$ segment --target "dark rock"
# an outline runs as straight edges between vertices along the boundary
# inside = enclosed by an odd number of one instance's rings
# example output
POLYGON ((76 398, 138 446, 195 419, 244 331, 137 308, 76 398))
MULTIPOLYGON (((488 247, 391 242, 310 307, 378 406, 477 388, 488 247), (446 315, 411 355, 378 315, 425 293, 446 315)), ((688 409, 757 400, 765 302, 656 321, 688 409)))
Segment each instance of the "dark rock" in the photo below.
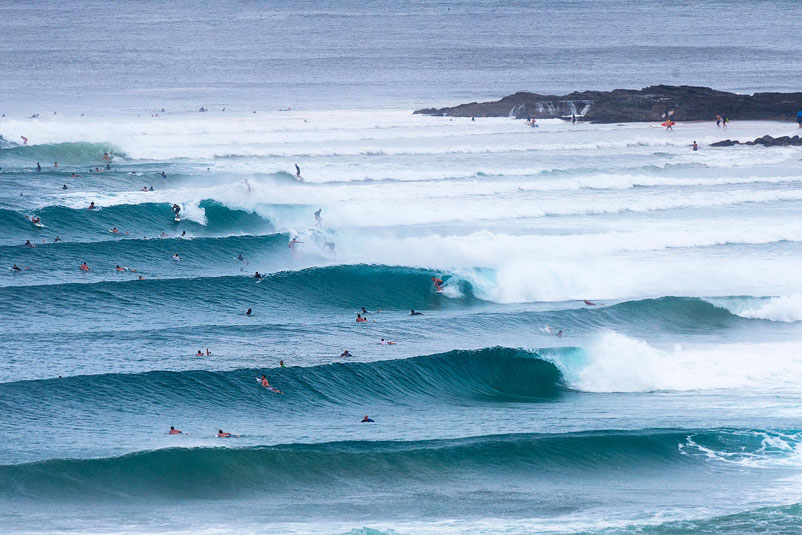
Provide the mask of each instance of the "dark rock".
POLYGON ((730 119, 749 120, 796 120, 796 115, 802 108, 802 93, 756 93, 752 96, 719 91, 704 87, 656 85, 639 90, 617 89, 609 92, 595 91, 574 92, 563 96, 519 92, 494 102, 472 103, 439 109, 433 108, 417 110, 415 114, 442 115, 461 117, 569 118, 574 114, 581 120, 604 123, 659 121, 664 112, 674 110, 673 120, 686 121, 715 120, 716 115, 727 115, 730 119))
POLYGON ((739 143, 741 142, 728 139, 719 142, 713 143, 708 146, 712 147, 727 147, 741 144, 739 143))
POLYGON ((710 144, 709 147, 727 147, 737 145, 760 145, 769 147, 786 146, 802 146, 802 139, 797 135, 791 137, 787 136, 783 136, 776 138, 766 135, 751 141, 743 142, 730 140, 730 139, 710 144))

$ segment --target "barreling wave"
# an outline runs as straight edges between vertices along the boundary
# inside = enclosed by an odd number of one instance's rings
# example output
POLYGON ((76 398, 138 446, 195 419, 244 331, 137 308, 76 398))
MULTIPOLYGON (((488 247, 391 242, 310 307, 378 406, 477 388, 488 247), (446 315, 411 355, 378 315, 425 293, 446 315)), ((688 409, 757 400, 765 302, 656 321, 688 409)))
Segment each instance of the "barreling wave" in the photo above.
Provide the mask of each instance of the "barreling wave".
POLYGON ((41 404, 52 404, 53 411, 73 401, 100 406, 113 399, 115 403, 144 403, 157 401, 165 407, 188 403, 206 407, 281 403, 301 407, 382 401, 393 404, 429 402, 449 403, 462 401, 487 402, 532 402, 552 400, 564 391, 560 372, 554 364, 540 359, 536 353, 524 350, 495 347, 478 350, 457 350, 440 354, 367 363, 347 362, 307 367, 292 367, 270 372, 274 384, 285 392, 285 396, 265 396, 254 380, 264 371, 255 369, 214 372, 197 370, 177 372, 157 371, 134 374, 85 375, 56 380, 35 380, 0 384, 0 390, 7 395, 7 410, 24 410, 25 404, 35 399, 41 404))
MULTIPOLYGON (((458 439, 403 442, 358 441, 311 444, 295 444, 237 449, 217 447, 176 448, 139 452, 119 457, 87 459, 58 459, 26 464, 0 466, 0 497, 21 499, 54 499, 76 502, 85 499, 220 499, 235 496, 256 495, 266 500, 283 495, 281 491, 302 492, 331 488, 343 493, 409 485, 437 485, 441 493, 452 486, 479 485, 488 488, 511 483, 524 484, 555 475, 641 472, 645 470, 659 470, 678 465, 698 465, 713 461, 702 450, 689 448, 691 442, 722 453, 739 452, 766 457, 786 458, 789 452, 766 450, 762 432, 745 432, 722 429, 704 430, 664 430, 605 431, 558 434, 526 434, 492 435, 458 439)), ((235 439, 229 439, 224 445, 233 446, 235 439)))
POLYGON ((126 157, 117 147, 110 143, 69 142, 9 146, 1 151, 0 156, 4 162, 13 164, 18 162, 22 165, 30 167, 32 162, 40 161, 49 165, 56 161, 61 165, 86 166, 101 166, 103 153, 114 153, 119 157, 126 157))
POLYGON ((91 240, 114 238, 107 231, 116 226, 129 237, 155 237, 165 230, 173 234, 184 230, 193 235, 257 234, 272 231, 271 221, 255 213, 226 207, 218 202, 207 200, 198 204, 203 214, 200 222, 185 218, 179 227, 174 224, 171 203, 122 204, 91 210, 70 208, 63 206, 48 206, 35 211, 46 227, 42 229, 36 228, 24 217, 32 213, 0 208, 0 244, 20 244, 20 238, 36 236, 49 237, 57 235, 64 240, 91 240))

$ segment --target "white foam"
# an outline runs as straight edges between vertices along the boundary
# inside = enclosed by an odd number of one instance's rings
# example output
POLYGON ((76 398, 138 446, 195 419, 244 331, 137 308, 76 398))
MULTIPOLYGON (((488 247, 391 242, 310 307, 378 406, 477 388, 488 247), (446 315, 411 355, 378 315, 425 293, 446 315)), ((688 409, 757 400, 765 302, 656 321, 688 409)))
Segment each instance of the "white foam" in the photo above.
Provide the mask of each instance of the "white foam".
POLYGON ((714 301, 715 304, 725 307, 733 313, 741 317, 752 319, 760 319, 783 322, 795 322, 802 321, 802 295, 798 294, 762 299, 756 299, 724 300, 714 301))
POLYGON ((611 331, 600 334, 584 351, 584 358, 581 362, 562 360, 558 357, 550 357, 562 370, 571 387, 590 392, 637 392, 702 390, 756 387, 768 389, 802 387, 802 343, 730 344, 701 348, 689 348, 677 347, 672 350, 657 349, 644 341, 611 331))

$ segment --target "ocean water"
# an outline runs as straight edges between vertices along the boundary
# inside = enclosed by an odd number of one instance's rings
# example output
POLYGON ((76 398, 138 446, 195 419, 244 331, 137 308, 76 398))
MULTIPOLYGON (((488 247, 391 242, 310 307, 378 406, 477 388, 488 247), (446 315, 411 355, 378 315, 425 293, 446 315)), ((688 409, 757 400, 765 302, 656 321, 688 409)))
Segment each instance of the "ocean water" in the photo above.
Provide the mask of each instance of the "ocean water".
POLYGON ((0 290, 0 522, 7 533, 406 535, 410 534, 688 534, 797 533, 802 525, 802 169, 800 148, 708 147, 714 141, 797 134, 796 124, 733 120, 726 130, 707 123, 680 123, 669 133, 655 123, 597 125, 544 119, 536 129, 510 118, 471 119, 412 115, 415 108, 502 96, 518 89, 565 91, 686 82, 737 91, 800 90, 799 2, 610 2, 244 3, 0 3, 0 290), (263 373, 282 395, 256 383, 263 373), (436 292, 430 277, 443 278, 443 293, 436 292), (354 322, 362 306, 369 322, 354 322), (218 428, 236 436, 216 439, 218 428), (186 434, 168 436, 171 424, 186 434))

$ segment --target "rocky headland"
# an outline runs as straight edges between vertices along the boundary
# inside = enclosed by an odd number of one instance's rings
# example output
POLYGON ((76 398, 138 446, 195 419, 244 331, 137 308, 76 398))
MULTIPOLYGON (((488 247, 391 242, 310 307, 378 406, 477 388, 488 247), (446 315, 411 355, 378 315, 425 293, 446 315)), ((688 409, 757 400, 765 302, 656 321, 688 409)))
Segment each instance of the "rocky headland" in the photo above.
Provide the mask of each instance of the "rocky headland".
POLYGON ((769 135, 765 135, 752 141, 743 142, 728 139, 710 144, 709 147, 726 147, 738 145, 759 145, 773 147, 798 146, 802 146, 802 139, 799 135, 791 136, 783 136, 775 138, 769 135))
POLYGON ((572 114, 579 120, 601 123, 640 122, 660 121, 665 112, 674 111, 672 119, 679 121, 698 121, 715 120, 716 115, 727 115, 730 119, 745 120, 770 120, 787 121, 796 120, 796 115, 802 108, 802 93, 758 93, 748 95, 719 91, 705 87, 657 85, 638 90, 618 89, 611 91, 591 91, 575 92, 564 95, 545 95, 527 92, 519 92, 496 101, 464 104, 452 107, 420 109, 413 113, 457 117, 512 117, 520 119, 571 118, 572 114))

